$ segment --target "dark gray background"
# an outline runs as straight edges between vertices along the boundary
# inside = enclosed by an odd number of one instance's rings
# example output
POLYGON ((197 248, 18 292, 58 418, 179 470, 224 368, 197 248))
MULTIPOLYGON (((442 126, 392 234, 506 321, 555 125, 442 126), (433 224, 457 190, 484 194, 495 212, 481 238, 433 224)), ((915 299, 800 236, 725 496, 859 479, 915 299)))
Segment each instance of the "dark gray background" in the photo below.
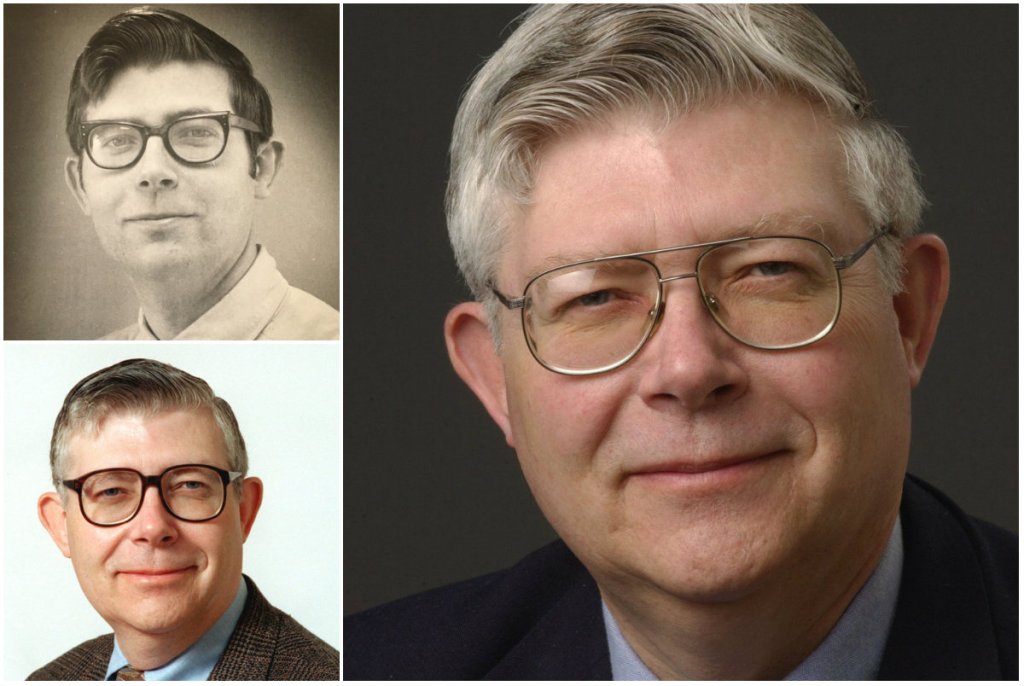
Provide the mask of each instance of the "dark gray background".
MULTIPOLYGON (((449 135, 459 96, 472 73, 502 42, 523 6, 348 6, 343 9, 345 374, 344 473, 344 612, 349 613, 404 595, 508 566, 554 536, 533 502, 510 449, 477 400, 451 370, 443 343, 442 320, 450 306, 468 297, 451 257, 443 214, 449 135)), ((814 8, 853 54, 881 111, 911 142, 931 204, 923 227, 944 237, 952 254, 952 290, 923 382, 915 394, 911 470, 948 493, 971 513, 1016 530, 1018 518, 1017 419, 1018 412, 1017 203, 1017 6, 849 6, 827 5, 814 8)))

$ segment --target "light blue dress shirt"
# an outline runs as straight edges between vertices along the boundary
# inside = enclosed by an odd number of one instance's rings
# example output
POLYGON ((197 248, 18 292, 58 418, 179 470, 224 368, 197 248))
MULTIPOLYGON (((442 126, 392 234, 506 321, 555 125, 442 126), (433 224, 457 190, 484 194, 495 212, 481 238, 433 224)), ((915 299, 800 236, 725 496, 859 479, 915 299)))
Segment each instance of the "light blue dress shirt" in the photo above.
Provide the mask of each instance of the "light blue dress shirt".
MULTIPOLYGON (((247 595, 247 583, 242 579, 237 593, 232 603, 221 617, 201 638, 183 653, 162 667, 145 671, 144 679, 155 681, 206 681, 225 649, 244 608, 247 595)), ((113 650, 107 669, 106 680, 113 680, 116 673, 129 664, 123 655, 115 637, 113 650)))
MULTIPOLYGON (((876 678, 884 651, 898 596, 903 564, 903 550, 901 525, 898 517, 885 551, 874 572, 855 597, 836 625, 816 650, 787 676, 785 680, 872 680, 876 678)), ((628 643, 607 607, 601 602, 609 647, 613 679, 617 681, 627 680, 640 681, 657 679, 628 643)))

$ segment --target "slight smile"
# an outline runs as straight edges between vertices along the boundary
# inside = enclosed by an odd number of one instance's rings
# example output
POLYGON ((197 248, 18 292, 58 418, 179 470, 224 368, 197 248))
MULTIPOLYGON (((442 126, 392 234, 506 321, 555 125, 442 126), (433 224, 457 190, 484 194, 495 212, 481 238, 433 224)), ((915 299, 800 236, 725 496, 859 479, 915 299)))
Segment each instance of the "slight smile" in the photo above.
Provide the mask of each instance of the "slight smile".
POLYGON ((638 480, 649 485, 673 488, 730 488, 739 485, 742 481, 759 472, 778 458, 788 455, 789 451, 781 450, 767 453, 696 462, 681 461, 656 464, 634 470, 627 474, 627 480, 638 480))

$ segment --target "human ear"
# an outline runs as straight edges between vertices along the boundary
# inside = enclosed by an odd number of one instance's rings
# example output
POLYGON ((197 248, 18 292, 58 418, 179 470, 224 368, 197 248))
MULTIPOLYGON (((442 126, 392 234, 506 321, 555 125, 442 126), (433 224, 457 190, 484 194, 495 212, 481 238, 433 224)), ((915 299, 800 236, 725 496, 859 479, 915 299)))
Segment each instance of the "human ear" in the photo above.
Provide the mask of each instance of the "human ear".
POLYGON ((241 500, 239 504, 240 510, 240 520, 242 528, 242 538, 244 543, 252 528, 261 505, 263 494, 263 483, 258 477, 248 477, 243 480, 241 500))
POLYGON ((37 505, 37 513, 40 521, 64 556, 70 558, 71 554, 68 539, 66 513, 60 496, 55 492, 48 492, 40 496, 37 505))
POLYGON ((912 387, 916 387, 921 379, 930 349, 933 344, 943 307, 947 298, 950 274, 948 251, 943 241, 935 234, 922 234, 911 237, 904 242, 903 250, 904 268, 903 291, 894 297, 894 308, 899 321, 899 327, 912 387))
POLYGON ((475 302, 463 302, 452 308, 446 317, 444 331, 449 357, 456 372, 475 394, 504 434, 509 445, 514 446, 509 418, 504 370, 487 324, 487 317, 482 304, 475 302))
POLYGON ((65 164, 65 182, 84 214, 88 216, 92 214, 87 194, 83 185, 81 172, 82 158, 79 156, 71 156, 66 159, 65 164))
POLYGON ((256 182, 255 197, 262 199, 270 196, 270 188, 277 174, 283 165, 283 156, 284 148, 283 144, 277 141, 269 141, 261 146, 257 152, 254 163, 254 178, 256 182))

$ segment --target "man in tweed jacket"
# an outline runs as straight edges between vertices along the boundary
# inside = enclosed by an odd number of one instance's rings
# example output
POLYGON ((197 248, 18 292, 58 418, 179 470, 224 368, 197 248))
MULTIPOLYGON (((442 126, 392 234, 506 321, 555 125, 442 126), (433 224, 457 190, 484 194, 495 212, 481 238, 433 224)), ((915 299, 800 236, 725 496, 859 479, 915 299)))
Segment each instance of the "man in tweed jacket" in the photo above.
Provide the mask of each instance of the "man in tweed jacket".
MULTIPOLYGON (((315 636, 286 614, 268 603, 251 579, 247 577, 248 597, 245 608, 224 652, 208 680, 339 680, 339 652, 315 636)), ((113 645, 114 634, 106 634, 81 644, 30 675, 27 680, 104 680, 113 645)))
POLYGON ((244 441, 231 407, 201 379, 166 364, 146 359, 129 359, 88 375, 69 392, 54 425, 50 455, 54 491, 39 497, 39 518, 62 553, 71 560, 85 597, 114 631, 81 644, 30 675, 33 680, 338 680, 340 671, 339 652, 270 604, 242 571, 242 549, 262 503, 262 480, 249 475, 244 441))

